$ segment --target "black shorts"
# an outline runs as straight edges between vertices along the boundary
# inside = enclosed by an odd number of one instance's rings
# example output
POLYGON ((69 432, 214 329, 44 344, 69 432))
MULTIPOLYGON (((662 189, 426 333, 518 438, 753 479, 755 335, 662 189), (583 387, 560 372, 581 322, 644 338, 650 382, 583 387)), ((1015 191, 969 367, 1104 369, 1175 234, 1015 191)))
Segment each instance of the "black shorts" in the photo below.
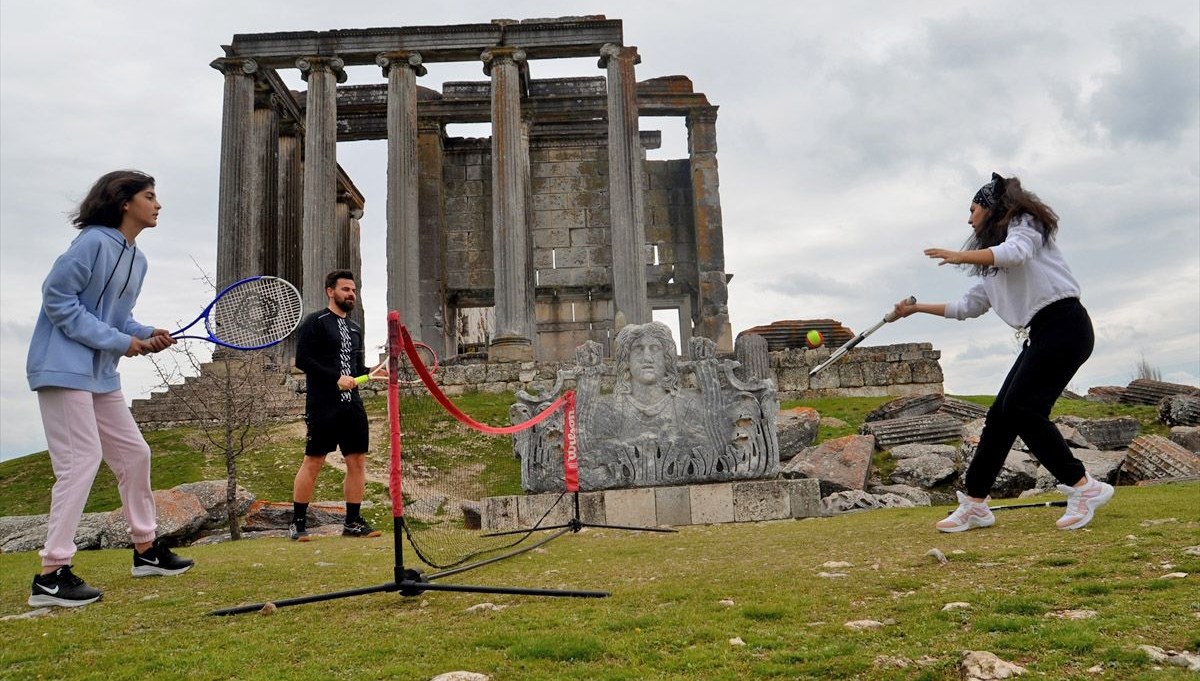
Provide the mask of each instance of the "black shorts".
POLYGON ((305 454, 309 456, 323 456, 338 448, 343 455, 366 453, 369 445, 368 421, 363 404, 359 400, 316 408, 310 407, 305 416, 307 431, 305 454))

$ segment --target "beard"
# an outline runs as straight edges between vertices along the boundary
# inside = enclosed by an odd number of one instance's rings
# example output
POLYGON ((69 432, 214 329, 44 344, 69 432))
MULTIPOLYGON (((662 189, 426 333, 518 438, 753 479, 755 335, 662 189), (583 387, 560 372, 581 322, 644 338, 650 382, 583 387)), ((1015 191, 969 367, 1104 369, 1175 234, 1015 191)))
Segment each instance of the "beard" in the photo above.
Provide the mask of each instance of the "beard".
POLYGON ((339 309, 347 314, 351 312, 355 309, 355 302, 352 300, 338 300, 334 303, 339 309))

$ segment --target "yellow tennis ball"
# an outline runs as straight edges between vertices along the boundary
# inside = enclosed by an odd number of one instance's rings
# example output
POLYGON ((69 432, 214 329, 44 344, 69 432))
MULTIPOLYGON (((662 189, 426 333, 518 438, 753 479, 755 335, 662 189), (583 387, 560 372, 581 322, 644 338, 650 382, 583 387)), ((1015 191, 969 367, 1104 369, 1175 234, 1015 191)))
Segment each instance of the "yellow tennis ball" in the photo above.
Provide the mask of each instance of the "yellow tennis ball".
POLYGON ((817 348, 824 344, 824 340, 823 335, 818 331, 814 329, 809 331, 806 336, 807 344, 809 348, 817 348))

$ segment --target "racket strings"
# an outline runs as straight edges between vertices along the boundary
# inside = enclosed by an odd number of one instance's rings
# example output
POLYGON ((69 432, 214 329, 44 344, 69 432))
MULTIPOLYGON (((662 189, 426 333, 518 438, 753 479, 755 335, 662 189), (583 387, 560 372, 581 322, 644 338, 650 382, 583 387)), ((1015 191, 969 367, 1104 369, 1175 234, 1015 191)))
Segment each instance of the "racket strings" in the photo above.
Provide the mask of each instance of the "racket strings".
POLYGON ((271 344, 284 338, 295 328, 302 314, 302 300, 294 287, 285 281, 274 277, 264 277, 247 281, 228 290, 215 302, 206 322, 210 334, 216 339, 227 345, 244 348, 253 348, 271 344))

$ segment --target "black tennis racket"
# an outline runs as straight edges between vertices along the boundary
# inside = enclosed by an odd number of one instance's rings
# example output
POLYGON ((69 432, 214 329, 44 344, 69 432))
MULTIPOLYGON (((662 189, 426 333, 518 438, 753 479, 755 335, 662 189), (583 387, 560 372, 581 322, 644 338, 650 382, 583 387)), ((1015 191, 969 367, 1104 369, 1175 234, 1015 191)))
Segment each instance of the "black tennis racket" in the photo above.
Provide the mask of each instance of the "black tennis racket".
POLYGON ((253 276, 241 280, 224 288, 194 321, 170 334, 177 339, 198 339, 236 350, 252 350, 266 348, 281 342, 296 328, 302 317, 302 298, 297 289, 284 279, 271 276, 253 276), (179 335, 202 320, 208 336, 179 335))

